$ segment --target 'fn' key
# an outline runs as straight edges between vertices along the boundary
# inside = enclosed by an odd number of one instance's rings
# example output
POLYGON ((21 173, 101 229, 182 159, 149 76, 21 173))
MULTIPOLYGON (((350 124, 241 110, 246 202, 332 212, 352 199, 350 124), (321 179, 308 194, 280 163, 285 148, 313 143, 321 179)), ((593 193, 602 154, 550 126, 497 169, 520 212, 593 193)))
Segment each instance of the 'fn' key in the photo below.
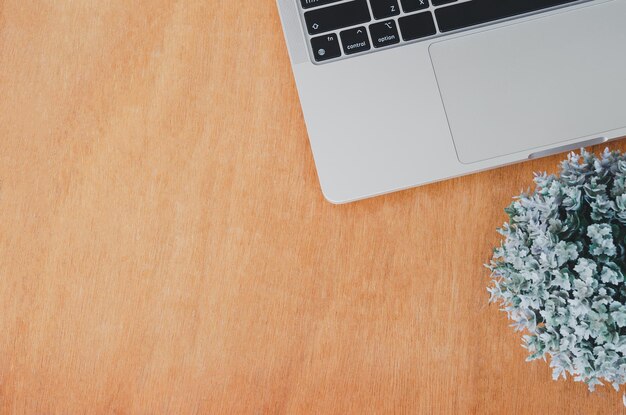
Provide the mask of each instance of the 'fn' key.
POLYGON ((314 55, 315 60, 319 62, 335 58, 341 56, 341 52, 337 35, 333 33, 317 37, 311 39, 311 43, 314 55))

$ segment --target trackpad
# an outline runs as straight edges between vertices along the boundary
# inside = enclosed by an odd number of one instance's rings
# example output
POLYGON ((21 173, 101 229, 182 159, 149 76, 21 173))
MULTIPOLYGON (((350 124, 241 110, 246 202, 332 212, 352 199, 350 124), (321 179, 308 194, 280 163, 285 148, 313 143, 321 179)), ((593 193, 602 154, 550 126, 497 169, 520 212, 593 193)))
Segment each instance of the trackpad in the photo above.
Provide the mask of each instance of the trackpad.
POLYGON ((529 21, 433 44, 429 48, 458 156, 461 162, 470 163, 517 152, 535 149, 542 146, 603 133, 626 126, 626 112, 624 102, 626 98, 626 1, 615 0, 529 21))

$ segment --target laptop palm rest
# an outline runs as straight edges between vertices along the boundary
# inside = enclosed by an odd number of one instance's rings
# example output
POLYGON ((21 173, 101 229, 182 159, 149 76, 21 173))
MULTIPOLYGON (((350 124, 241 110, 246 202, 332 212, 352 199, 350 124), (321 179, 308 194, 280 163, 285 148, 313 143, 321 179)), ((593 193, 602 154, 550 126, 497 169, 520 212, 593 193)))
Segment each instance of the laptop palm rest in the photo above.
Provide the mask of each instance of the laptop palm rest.
POLYGON ((465 164, 518 152, 536 153, 538 148, 570 140, 598 135, 626 126, 626 23, 626 0, 614 0, 546 16, 539 16, 533 20, 436 43, 430 46, 430 53, 459 160, 465 164))

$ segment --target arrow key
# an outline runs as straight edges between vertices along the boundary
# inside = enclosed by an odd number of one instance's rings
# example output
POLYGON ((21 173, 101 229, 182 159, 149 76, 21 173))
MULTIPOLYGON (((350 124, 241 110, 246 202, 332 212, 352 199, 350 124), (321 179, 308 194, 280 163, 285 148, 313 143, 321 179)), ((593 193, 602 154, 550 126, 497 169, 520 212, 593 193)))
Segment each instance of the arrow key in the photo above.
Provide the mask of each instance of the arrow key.
POLYGON ((347 30, 340 32, 341 40, 343 48, 344 53, 347 55, 353 54, 369 50, 371 48, 368 36, 365 27, 359 27, 347 30))

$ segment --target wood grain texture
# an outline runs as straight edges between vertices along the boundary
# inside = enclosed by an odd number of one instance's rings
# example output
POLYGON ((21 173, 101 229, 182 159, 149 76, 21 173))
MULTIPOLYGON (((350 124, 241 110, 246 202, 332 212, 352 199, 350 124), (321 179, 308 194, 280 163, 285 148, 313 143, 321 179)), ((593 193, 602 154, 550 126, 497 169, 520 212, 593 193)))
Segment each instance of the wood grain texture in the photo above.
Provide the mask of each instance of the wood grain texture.
MULTIPOLYGON (((551 382, 549 367, 542 362, 526 363, 519 335, 512 332, 503 314, 487 304, 487 272, 482 266, 489 258, 511 196, 529 185, 534 170, 554 171, 560 156, 525 163, 348 205, 334 206, 322 200, 274 3, 264 0, 239 8, 230 0, 110 0, 0 0, 0 369, 0 412, 15 414, 239 414, 414 414, 418 413, 565 414, 617 413, 622 410, 620 394, 605 388, 593 394, 571 381, 551 382)), ((610 145, 625 150, 624 141, 610 145)))

